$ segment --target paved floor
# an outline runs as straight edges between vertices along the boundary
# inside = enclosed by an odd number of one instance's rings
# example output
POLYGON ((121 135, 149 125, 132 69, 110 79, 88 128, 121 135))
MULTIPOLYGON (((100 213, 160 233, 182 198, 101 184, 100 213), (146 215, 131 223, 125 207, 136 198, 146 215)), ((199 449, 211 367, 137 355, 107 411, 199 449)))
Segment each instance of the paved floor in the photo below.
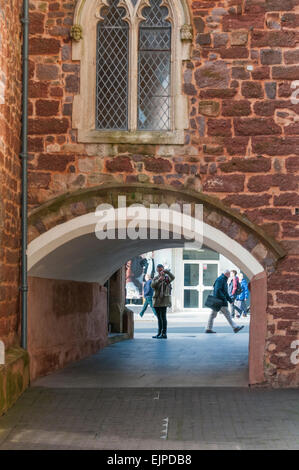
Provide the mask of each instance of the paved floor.
POLYGON ((156 332, 156 319, 151 315, 147 315, 140 321, 136 320, 135 339, 114 344, 90 357, 75 363, 58 372, 37 380, 34 385, 47 387, 82 388, 145 387, 181 387, 218 386, 248 386, 248 333, 249 329, 248 320, 241 321, 247 325, 240 333, 234 334, 221 315, 215 324, 217 335, 208 335, 204 333, 205 315, 199 320, 190 315, 182 321, 182 317, 178 315, 169 318, 168 340, 155 340, 151 338, 156 332))
POLYGON ((243 388, 201 388, 141 389, 48 388, 34 387, 27 391, 10 412, 0 419, 0 450, 9 449, 111 449, 119 450, 158 449, 188 450, 198 449, 299 449, 299 409, 298 390, 250 390, 243 388))
POLYGON ((140 321, 136 321, 136 340, 112 345, 94 356, 70 365, 62 371, 37 380, 8 413, 0 419, 0 449, 156 449, 176 449, 180 450, 205 449, 299 449, 299 392, 295 390, 285 390, 247 389, 247 379, 248 323, 243 333, 233 334, 220 316, 216 323, 217 335, 206 335, 202 333, 206 318, 197 319, 192 316, 184 316, 184 326, 179 316, 172 316, 169 323, 169 339, 165 341, 151 339, 155 326, 155 319, 148 315, 140 321))

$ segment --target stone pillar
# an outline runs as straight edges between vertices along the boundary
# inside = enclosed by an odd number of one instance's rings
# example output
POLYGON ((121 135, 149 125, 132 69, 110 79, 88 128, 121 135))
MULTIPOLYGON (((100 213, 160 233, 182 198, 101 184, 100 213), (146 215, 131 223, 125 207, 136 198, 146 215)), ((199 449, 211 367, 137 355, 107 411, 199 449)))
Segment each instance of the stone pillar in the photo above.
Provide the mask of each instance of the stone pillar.
POLYGON ((267 279, 266 272, 262 272, 253 277, 250 282, 251 302, 250 313, 251 311, 250 324, 249 357, 249 384, 251 385, 265 383, 264 367, 265 347, 266 342, 267 326, 267 279))
POLYGON ((123 315, 123 333, 127 333, 128 334, 130 339, 133 339, 134 335, 134 315, 133 311, 125 307, 123 315))
POLYGON ((114 274, 110 279, 109 309, 109 320, 111 324, 111 333, 123 333, 123 315, 125 308, 125 296, 126 298, 125 289, 125 265, 116 272, 114 274))
POLYGON ((18 330, 20 323, 20 253, 21 231, 20 204, 21 197, 20 193, 21 181, 20 183, 21 161, 19 155, 21 147, 20 143, 21 129, 21 113, 22 65, 21 56, 22 26, 20 20, 22 12, 22 2, 0 1, 0 182, 0 284, 1 288, 0 297, 0 338, 5 344, 6 349, 19 345, 19 337, 18 330))

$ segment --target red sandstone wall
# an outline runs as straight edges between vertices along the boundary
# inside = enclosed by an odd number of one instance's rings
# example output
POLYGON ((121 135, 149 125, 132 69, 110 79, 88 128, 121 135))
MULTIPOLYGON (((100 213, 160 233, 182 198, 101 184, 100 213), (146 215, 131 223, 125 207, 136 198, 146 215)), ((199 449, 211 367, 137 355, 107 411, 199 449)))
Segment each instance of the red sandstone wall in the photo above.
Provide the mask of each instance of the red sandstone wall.
POLYGON ((29 277, 29 300, 30 309, 28 319, 28 349, 30 357, 30 376, 31 380, 57 369, 63 368, 67 363, 77 360, 92 354, 107 345, 107 294, 106 289, 95 283, 83 283, 67 281, 60 281, 29 277))
POLYGON ((67 191, 99 185, 108 181, 127 182, 151 182, 201 190, 217 197, 262 227, 267 233, 283 243, 289 254, 268 279, 268 339, 266 357, 266 376, 271 383, 287 385, 299 382, 295 366, 289 362, 291 340, 298 336, 299 275, 298 218, 294 209, 299 206, 298 184, 299 156, 298 116, 299 106, 291 103, 292 81, 299 79, 298 52, 299 0, 210 0, 190 1, 194 34, 192 60, 186 63, 184 74, 184 92, 189 96, 190 110, 190 127, 186 134, 184 147, 118 145, 113 147, 102 145, 84 145, 77 143, 71 117, 73 97, 79 91, 80 65, 71 61, 71 42, 69 34, 76 1, 49 0, 42 3, 38 0, 31 0, 30 81, 30 203, 33 207, 67 191))
POLYGON ((20 161, 19 157, 20 147, 21 91, 21 27, 20 18, 22 3, 18 0, 0 0, 0 339, 4 340, 6 348, 17 342, 17 330, 19 322, 19 270, 20 248, 20 161))

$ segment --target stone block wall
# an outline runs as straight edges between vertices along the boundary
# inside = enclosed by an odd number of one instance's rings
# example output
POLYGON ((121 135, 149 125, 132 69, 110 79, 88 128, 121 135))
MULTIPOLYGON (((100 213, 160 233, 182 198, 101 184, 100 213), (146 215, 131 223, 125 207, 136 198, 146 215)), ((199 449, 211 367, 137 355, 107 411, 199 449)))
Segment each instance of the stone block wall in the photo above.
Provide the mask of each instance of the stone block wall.
POLYGON ((20 157, 21 103, 21 82, 22 78, 21 65, 21 52, 22 42, 20 17, 22 4, 19 0, 0 0, 0 338, 7 348, 18 343, 17 333, 19 324, 19 288, 20 270, 19 266, 20 256, 20 157))
POLYGON ((80 75, 80 64, 72 61, 72 44, 70 33, 76 1, 72 0, 31 0, 30 75, 30 206, 34 208, 58 195, 111 182, 122 183, 150 183, 192 189, 213 195, 264 229, 266 233, 282 243, 289 254, 268 277, 268 302, 267 345, 265 364, 267 380, 275 385, 288 386, 299 382, 297 368, 290 363, 290 344, 298 335, 299 276, 298 219, 299 198, 298 191, 299 151, 298 102, 294 98, 299 77, 298 54, 299 30, 299 0, 189 0, 194 35, 191 60, 186 62, 183 71, 184 91, 189 101, 189 127, 185 133, 185 146, 128 145, 120 143, 113 145, 83 144, 77 141, 77 132, 72 125, 72 105, 74 97, 79 91, 80 75))
POLYGON ((51 1, 45 2, 35 0, 31 3, 30 122, 30 202, 33 207, 67 191, 94 186, 108 181, 127 182, 149 182, 198 189, 222 199, 228 206, 235 207, 277 239, 291 240, 297 236, 295 209, 299 204, 297 191, 298 153, 299 142, 297 121, 299 104, 292 104, 292 82, 298 78, 297 55, 299 6, 297 0, 291 0, 283 4, 269 0, 190 1, 194 33, 192 60, 186 63, 184 73, 184 91, 189 96, 190 124, 185 136, 186 146, 124 145, 98 145, 77 143, 76 130, 72 128, 72 103, 74 95, 79 92, 80 66, 71 60, 71 45, 70 30, 76 2, 51 1))
POLYGON ((68 281, 62 281, 29 277, 29 296, 30 314, 28 320, 28 335, 29 339, 28 350, 30 357, 30 381, 34 380, 37 376, 45 375, 55 370, 63 368, 66 364, 83 358, 96 352, 107 345, 108 330, 107 321, 107 290, 96 283, 84 283, 68 281))
POLYGON ((17 400, 21 394, 25 391, 29 384, 29 357, 27 352, 18 347, 15 347, 7 349, 5 365, 0 365, 0 416, 8 410, 17 400))

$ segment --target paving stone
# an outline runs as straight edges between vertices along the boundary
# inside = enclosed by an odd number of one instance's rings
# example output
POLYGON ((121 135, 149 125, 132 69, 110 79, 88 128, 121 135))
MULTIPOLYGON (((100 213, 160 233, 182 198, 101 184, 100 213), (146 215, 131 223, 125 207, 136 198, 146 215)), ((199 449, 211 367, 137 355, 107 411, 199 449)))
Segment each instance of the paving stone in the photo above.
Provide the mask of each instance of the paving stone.
MULTIPOLYGON (((130 379, 127 374, 134 364, 139 376, 143 364, 150 380, 161 378, 161 371, 165 371, 170 382, 175 374, 184 379, 197 376, 205 361, 209 364, 204 373, 213 366, 213 361, 209 359, 209 353, 215 359, 216 346, 219 350, 218 359, 227 353, 227 357, 223 364, 230 371, 230 361, 239 349, 246 365, 246 351, 249 332, 234 336, 220 320, 214 326, 222 332, 206 342, 207 335, 196 333, 194 338, 186 338, 187 333, 170 333, 176 326, 170 322, 169 342, 158 342, 150 339, 150 320, 146 327, 140 328, 136 341, 128 341, 109 346, 105 351, 70 366, 59 372, 35 382, 8 413, 0 419, 0 450, 39 449, 163 450, 270 449, 299 449, 299 412, 298 389, 251 389, 245 386, 181 386, 167 386, 160 380, 161 385, 131 386, 137 378, 130 379), (195 353, 196 347, 204 361, 196 361, 185 353, 188 349, 195 353), (168 418, 168 428, 167 439, 161 439, 164 418, 168 418), (112 376, 121 372, 125 376, 111 381, 112 376)), ((230 376, 238 380, 238 371, 230 376)))

